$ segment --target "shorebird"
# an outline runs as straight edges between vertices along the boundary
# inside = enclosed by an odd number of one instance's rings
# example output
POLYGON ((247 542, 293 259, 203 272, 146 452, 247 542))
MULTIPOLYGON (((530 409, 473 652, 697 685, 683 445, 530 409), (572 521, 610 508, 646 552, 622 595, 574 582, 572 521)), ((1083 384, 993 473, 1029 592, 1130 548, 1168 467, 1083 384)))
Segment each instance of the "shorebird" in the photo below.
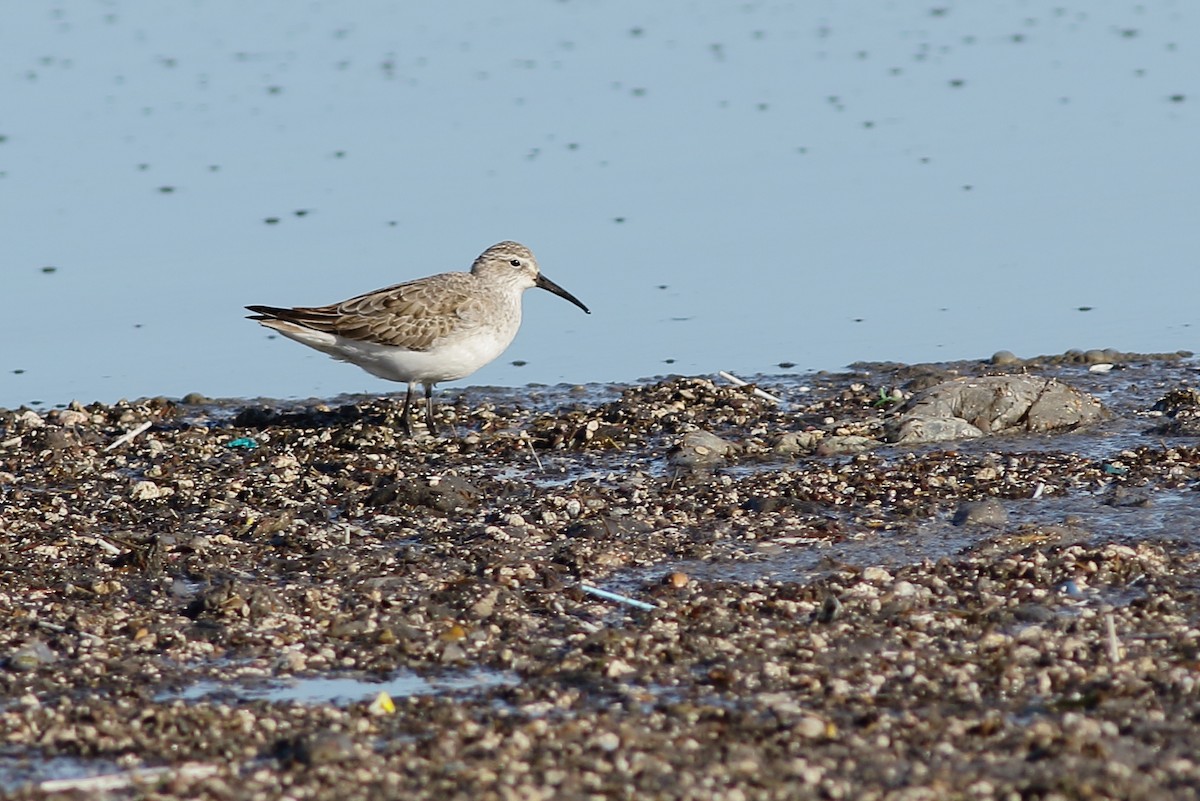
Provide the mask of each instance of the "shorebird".
POLYGON ((256 314, 247 317, 285 336, 342 361, 353 363, 375 376, 409 385, 401 415, 401 428, 411 436, 410 411, 415 384, 424 386, 426 419, 430 433, 435 431, 431 390, 436 383, 464 378, 499 356, 512 341, 521 324, 523 291, 535 286, 562 297, 590 314, 590 310, 569 292, 541 274, 531 250, 517 242, 507 241, 492 245, 475 260, 469 272, 448 272, 397 284, 326 306, 285 308, 259 305, 245 307, 256 314))

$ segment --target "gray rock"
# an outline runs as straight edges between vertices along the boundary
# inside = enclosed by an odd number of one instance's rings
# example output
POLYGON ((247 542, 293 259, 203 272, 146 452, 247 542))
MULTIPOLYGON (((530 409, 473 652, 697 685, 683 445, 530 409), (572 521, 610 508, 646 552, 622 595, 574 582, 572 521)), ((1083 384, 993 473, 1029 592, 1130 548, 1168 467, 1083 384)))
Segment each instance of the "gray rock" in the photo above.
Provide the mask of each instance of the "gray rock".
POLYGON ((673 467, 692 470, 711 468, 722 464, 728 455, 737 451, 737 445, 702 429, 685 433, 668 454, 668 461, 673 467))
POLYGON ((988 498, 980 501, 971 501, 960 504, 952 519, 953 526, 982 526, 1001 527, 1007 524, 1009 518, 1006 509, 996 498, 988 498))
POLYGON ((1083 355, 1083 359, 1086 363, 1091 364, 1112 363, 1121 355, 1113 349, 1089 349, 1083 355))
POLYGON ((1008 365, 1019 364, 1022 360, 1009 350, 1002 350, 997 352, 990 358, 990 363, 994 365, 1008 365))
POLYGON ((910 444, 934 442, 1006 432, 1036 433, 1075 428, 1104 418, 1108 413, 1097 399, 1055 379, 1023 375, 959 378, 936 385, 916 395, 884 423, 885 439, 893 443, 910 444))
POLYGON ((777 437, 773 442, 771 446, 772 453, 782 456, 792 456, 813 450, 820 440, 820 432, 812 431, 805 431, 801 432, 787 432, 777 437))

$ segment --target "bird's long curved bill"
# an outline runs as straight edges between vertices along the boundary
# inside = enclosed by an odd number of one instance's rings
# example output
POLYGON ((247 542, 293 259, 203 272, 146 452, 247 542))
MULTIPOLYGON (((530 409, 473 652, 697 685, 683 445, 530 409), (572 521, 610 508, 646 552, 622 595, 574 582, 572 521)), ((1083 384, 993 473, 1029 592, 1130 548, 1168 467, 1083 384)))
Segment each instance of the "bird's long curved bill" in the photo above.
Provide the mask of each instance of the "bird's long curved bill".
POLYGON ((586 313, 590 314, 590 310, 583 303, 570 293, 543 275, 539 274, 535 280, 535 285, 540 288, 547 290, 572 303, 580 308, 586 313))

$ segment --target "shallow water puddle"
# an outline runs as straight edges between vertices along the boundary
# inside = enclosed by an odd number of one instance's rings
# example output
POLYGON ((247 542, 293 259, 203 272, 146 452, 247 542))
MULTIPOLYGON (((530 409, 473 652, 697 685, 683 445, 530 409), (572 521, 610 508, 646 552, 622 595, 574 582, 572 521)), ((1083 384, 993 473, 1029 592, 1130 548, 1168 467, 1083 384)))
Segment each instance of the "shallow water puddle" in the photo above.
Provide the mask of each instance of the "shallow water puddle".
MULTIPOLYGON (((1124 506, 1107 505, 1103 494, 1073 493, 1065 496, 1001 501, 1010 518, 1002 527, 952 525, 952 510, 940 517, 892 530, 862 532, 840 540, 787 538, 745 544, 727 559, 693 560, 665 563, 623 574, 612 583, 616 589, 629 589, 677 571, 699 580, 749 583, 759 580, 794 582, 809 582, 847 567, 858 568, 877 566, 892 568, 957 556, 977 549, 1019 550, 1021 536, 1036 536, 1039 527, 1057 527, 1060 535, 1068 538, 1076 531, 1079 539, 1135 543, 1142 540, 1176 540, 1200 547, 1200 492, 1191 490, 1156 490, 1146 488, 1143 503, 1124 506)), ((1047 538, 1045 547, 1067 543, 1047 538)))
MULTIPOLYGON (((244 678, 225 681, 199 681, 182 690, 160 693, 155 700, 160 701, 182 700, 195 703, 210 702, 238 703, 259 700, 282 703, 350 705, 354 703, 375 701, 383 693, 394 699, 411 696, 479 690, 494 687, 516 685, 520 680, 514 673, 479 669, 425 677, 404 671, 382 681, 361 676, 319 676, 300 678, 244 678)), ((18 751, 0 752, 0 795, 34 785, 48 790, 56 783, 71 784, 92 778, 124 773, 124 769, 112 760, 92 760, 69 757, 44 758, 36 749, 23 749, 18 751)))
POLYGON ((393 698, 484 689, 499 686, 511 686, 519 683, 519 678, 513 673, 480 669, 429 677, 420 676, 410 672, 401 672, 386 680, 351 676, 324 676, 297 678, 249 679, 226 681, 200 681, 181 691, 163 694, 158 700, 180 699, 195 702, 221 701, 230 702, 261 700, 272 702, 294 702, 306 704, 333 704, 341 706, 374 699, 384 692, 393 698))
POLYGON ((72 780, 113 773, 120 770, 116 762, 109 760, 87 760, 70 757, 60 757, 44 758, 35 751, 26 751, 19 753, 0 753, 0 792, 7 793, 29 785, 39 785, 44 782, 59 780, 72 780))

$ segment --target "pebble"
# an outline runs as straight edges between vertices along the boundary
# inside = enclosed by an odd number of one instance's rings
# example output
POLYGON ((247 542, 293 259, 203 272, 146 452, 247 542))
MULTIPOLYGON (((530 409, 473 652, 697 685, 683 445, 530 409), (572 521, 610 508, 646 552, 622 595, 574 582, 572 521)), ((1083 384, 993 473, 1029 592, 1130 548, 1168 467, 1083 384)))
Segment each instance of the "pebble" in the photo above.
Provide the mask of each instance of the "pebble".
POLYGON ((27 642, 9 654, 6 663, 9 669, 16 672, 26 672, 36 670, 41 667, 53 663, 58 657, 43 640, 35 638, 27 642))

